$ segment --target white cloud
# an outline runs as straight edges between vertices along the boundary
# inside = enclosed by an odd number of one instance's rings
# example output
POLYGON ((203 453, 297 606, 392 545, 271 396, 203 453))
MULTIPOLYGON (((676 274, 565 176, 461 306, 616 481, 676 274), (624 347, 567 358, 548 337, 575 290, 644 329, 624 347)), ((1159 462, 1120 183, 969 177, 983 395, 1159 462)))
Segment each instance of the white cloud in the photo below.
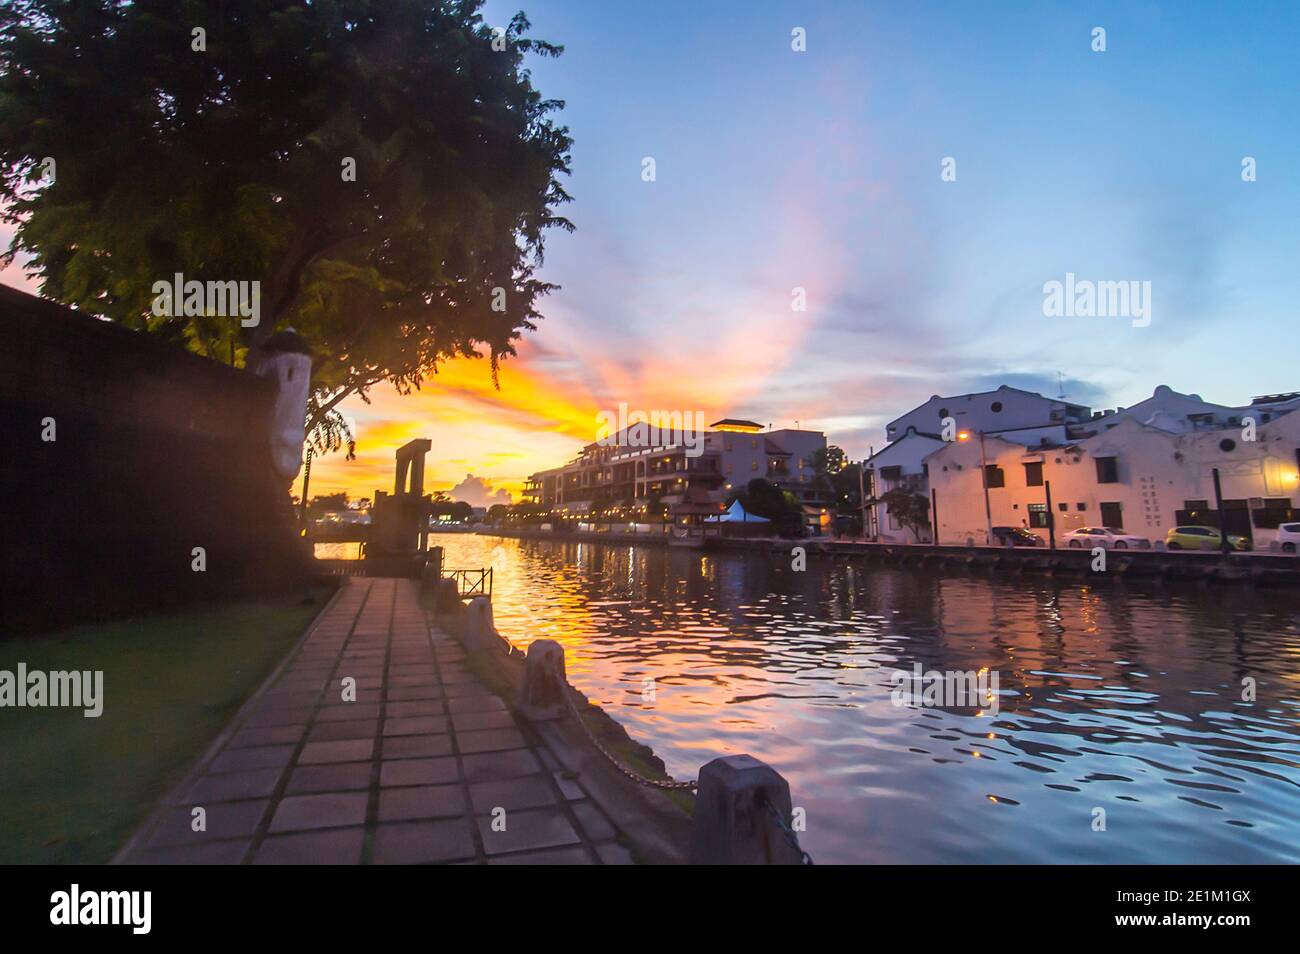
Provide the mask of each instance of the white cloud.
POLYGON ((475 507, 488 507, 498 504, 512 504, 512 497, 508 490, 501 488, 494 488, 487 479, 468 474, 466 478, 446 492, 448 497, 454 501, 463 501, 475 507))

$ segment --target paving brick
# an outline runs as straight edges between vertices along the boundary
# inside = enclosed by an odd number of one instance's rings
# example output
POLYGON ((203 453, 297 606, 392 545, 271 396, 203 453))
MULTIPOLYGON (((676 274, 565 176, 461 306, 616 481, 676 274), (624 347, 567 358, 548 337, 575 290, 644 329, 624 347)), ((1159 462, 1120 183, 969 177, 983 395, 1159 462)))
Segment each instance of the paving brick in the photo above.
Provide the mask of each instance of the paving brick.
POLYGON ((490 856, 509 852, 547 848, 579 843, 580 839, 567 818, 558 809, 540 809, 505 813, 505 831, 493 830, 493 817, 478 816, 476 820, 486 853, 490 856))
POLYGON ((492 781, 534 774, 540 771, 541 767, 534 755, 527 749, 508 752, 485 753, 463 756, 462 762, 466 779, 471 782, 492 781))
POLYGON ((149 838, 148 848, 184 844, 191 844, 245 837, 249 837, 255 832, 269 802, 265 800, 218 803, 210 805, 179 806, 166 810, 159 826, 149 838), (193 831, 194 810, 200 807, 204 809, 205 831, 193 831))
POLYGON ((601 841, 610 840, 616 837, 617 831, 589 799, 569 803, 583 833, 592 841, 601 841))
POLYGON ((502 700, 494 696, 470 696, 448 700, 448 709, 452 714, 462 713, 492 711, 507 711, 507 708, 502 700))
POLYGON ((127 860, 129 864, 160 865, 239 865, 247 850, 249 843, 248 839, 229 841, 172 846, 138 852, 127 860))
POLYGON ((525 747, 525 740, 518 729, 503 728, 471 731, 457 733, 457 746, 462 753, 467 754, 517 749, 525 747))
POLYGON ((200 776, 183 797, 188 804, 205 804, 217 802, 266 797, 272 794, 283 772, 282 768, 273 768, 223 774, 200 776))
POLYGON ((629 849, 622 845, 611 841, 595 845, 596 850, 603 863, 609 865, 633 865, 635 861, 629 849))
POLYGON ((372 762, 360 762, 305 766, 296 768, 290 777, 285 792, 289 794, 299 794, 369 789, 373 768, 372 762))
POLYGON ((474 854, 473 839, 466 819, 444 821, 428 821, 381 824, 375 830, 373 861, 378 864, 412 864, 451 861, 472 858, 474 854))
POLYGON ((386 698, 391 701, 441 700, 442 694, 441 688, 436 686, 408 687, 390 687, 386 691, 386 698))
POLYGON ((331 741, 345 739, 373 739, 378 729, 378 719, 319 723, 314 726, 308 736, 308 742, 331 741))
POLYGON ((384 739, 382 747, 383 759, 448 756, 453 752, 451 735, 416 735, 414 736, 397 736, 384 739))
POLYGON ((262 843, 253 861, 256 865, 277 864, 307 865, 320 864, 338 865, 343 864, 356 864, 361 861, 364 838, 364 828, 352 828, 269 836, 262 843))
POLYGON ((384 789, 380 794, 378 819, 382 822, 465 815, 466 807, 462 787, 458 784, 435 786, 422 786, 384 789))
POLYGON ((465 712, 454 714, 451 718, 453 728, 458 732, 497 728, 511 728, 516 727, 515 719, 511 713, 504 711, 488 711, 484 712, 465 712))
POLYGON ((348 826, 364 824, 365 819, 368 793, 336 793, 285 797, 279 804, 269 830, 273 832, 348 826))
POLYGON ((330 721, 353 721, 365 719, 377 719, 380 714, 380 707, 378 703, 365 703, 358 702, 324 707, 317 712, 315 723, 330 721))
POLYGON ((494 865, 576 865, 591 864, 590 859, 585 849, 580 846, 532 851, 514 854, 490 856, 488 863, 494 865))
POLYGON ((441 784, 455 782, 459 778, 455 758, 426 758, 385 761, 381 764, 380 784, 385 787, 441 784))
POLYGON ((422 701, 391 701, 386 705, 385 714, 386 718, 444 717, 445 711, 442 702, 434 700, 424 700, 422 701))
POLYGON ((487 814, 498 806, 510 811, 550 806, 556 804, 556 798, 545 775, 535 775, 500 781, 474 783, 470 787, 470 798, 476 814, 487 814))
POLYGON ((306 743, 297 761, 301 765, 362 761, 372 758, 374 747, 374 740, 369 738, 314 742, 306 743))
POLYGON ((445 716, 429 716, 425 717, 386 719, 384 725, 384 736, 419 735, 442 733, 448 731, 448 723, 445 716))

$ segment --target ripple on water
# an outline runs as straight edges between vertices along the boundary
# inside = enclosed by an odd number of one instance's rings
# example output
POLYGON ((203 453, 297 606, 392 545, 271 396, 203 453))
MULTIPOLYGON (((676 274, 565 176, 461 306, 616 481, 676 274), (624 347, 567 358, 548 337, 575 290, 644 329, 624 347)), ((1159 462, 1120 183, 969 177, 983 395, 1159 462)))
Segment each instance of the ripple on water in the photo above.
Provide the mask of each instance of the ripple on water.
POLYGON ((663 758, 675 776, 692 777, 716 754, 750 752, 782 771, 808 820, 802 840, 818 861, 1050 862, 1072 857, 1131 863, 1300 861, 1300 702, 1296 698, 1300 638, 1292 594, 1244 589, 1093 587, 1047 579, 994 580, 811 561, 805 574, 762 555, 692 553, 645 547, 519 541, 461 534, 434 538, 451 566, 494 566, 494 612, 499 627, 518 646, 546 636, 564 644, 571 679, 663 758), (927 670, 992 670, 999 675, 997 712, 897 708, 891 703, 889 674, 916 664, 927 670), (1111 838, 1099 839, 1090 827, 1094 808, 1104 807, 1111 838), (1239 699, 1243 674, 1256 679, 1257 700, 1239 699), (642 693, 645 678, 654 679, 653 698, 642 693))

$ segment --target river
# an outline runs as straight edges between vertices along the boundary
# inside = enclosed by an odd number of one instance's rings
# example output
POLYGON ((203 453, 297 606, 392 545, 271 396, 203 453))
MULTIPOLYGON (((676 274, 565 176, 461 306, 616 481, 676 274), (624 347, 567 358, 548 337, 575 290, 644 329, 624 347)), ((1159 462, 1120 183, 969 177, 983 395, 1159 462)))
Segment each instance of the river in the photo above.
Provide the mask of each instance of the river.
POLYGON ((716 755, 748 752, 785 775, 807 822, 800 841, 819 863, 1240 863, 1300 861, 1300 600, 1293 591, 1147 583, 1093 583, 1045 578, 1002 579, 811 558, 802 573, 783 555, 715 554, 616 544, 540 542, 461 534, 435 536, 448 568, 493 566, 496 626, 518 646, 546 637, 564 644, 570 680, 659 755, 676 778, 691 778, 716 755), (998 675, 997 711, 897 705, 893 673, 918 664, 925 670, 989 671, 998 675))

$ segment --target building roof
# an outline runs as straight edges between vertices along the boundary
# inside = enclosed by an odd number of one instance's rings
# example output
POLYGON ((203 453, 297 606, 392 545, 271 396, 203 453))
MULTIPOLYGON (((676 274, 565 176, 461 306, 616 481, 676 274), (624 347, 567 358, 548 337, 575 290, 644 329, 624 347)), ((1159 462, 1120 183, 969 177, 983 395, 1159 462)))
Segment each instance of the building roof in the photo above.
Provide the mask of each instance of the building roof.
POLYGON ((696 487, 691 487, 686 492, 681 502, 671 505, 668 513, 673 516, 698 515, 718 515, 724 513, 725 509, 722 504, 711 499, 707 491, 696 487))
POLYGON ((746 432, 758 432, 762 430, 762 425, 755 422, 743 419, 724 418, 712 424, 711 427, 716 430, 726 430, 746 432))

